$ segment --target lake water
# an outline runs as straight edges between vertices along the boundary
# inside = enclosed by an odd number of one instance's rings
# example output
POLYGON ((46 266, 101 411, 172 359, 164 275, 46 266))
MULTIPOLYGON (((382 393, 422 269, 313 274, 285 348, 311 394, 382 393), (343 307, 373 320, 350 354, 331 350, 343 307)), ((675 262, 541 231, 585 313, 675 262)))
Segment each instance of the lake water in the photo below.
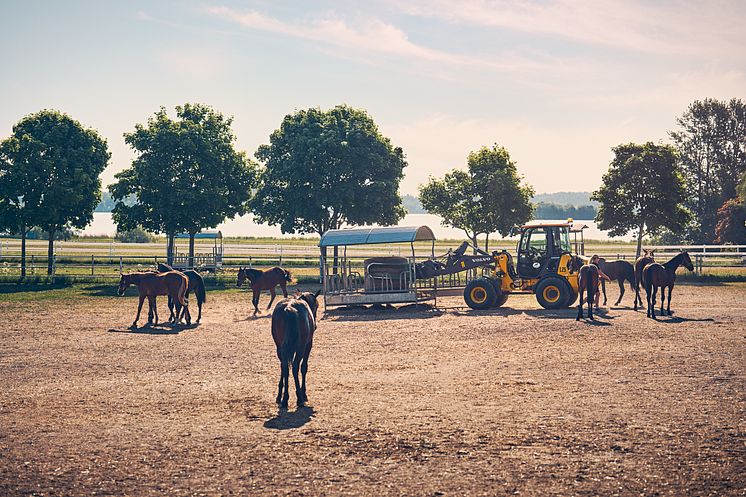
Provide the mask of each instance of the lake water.
MULTIPOLYGON (((278 226, 272 226, 255 223, 251 215, 245 215, 232 220, 228 220, 217 227, 224 236, 265 237, 287 238, 300 235, 283 235, 278 226)), ((437 240, 449 239, 466 240, 464 231, 442 226, 440 217, 430 214, 409 214, 398 224, 402 226, 416 226, 425 225, 431 228, 437 240)), ((116 226, 112 220, 111 213, 94 213, 92 223, 81 233, 85 235, 104 236, 113 236, 116 231, 116 226)), ((590 227, 583 232, 586 240, 611 240, 607 232, 599 230, 595 222, 586 220, 579 221, 590 227)), ((623 241, 632 240, 632 235, 616 238, 612 240, 623 241)), ((305 235, 306 237, 317 238, 317 235, 305 235)))

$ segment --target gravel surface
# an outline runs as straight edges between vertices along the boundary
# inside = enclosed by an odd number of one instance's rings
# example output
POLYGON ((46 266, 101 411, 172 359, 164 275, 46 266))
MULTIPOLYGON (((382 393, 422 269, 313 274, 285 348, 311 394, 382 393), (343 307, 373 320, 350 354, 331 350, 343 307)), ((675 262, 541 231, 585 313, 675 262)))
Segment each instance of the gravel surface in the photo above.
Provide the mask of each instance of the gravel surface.
MULTIPOLYGON (((309 406, 296 410, 292 387, 290 411, 279 411, 274 402, 279 372, 267 314, 250 319, 250 295, 236 292, 209 293, 201 326, 128 330, 136 309, 136 299, 89 295, 74 299, 0 300, 0 495, 515 495, 742 495, 746 494, 746 284, 676 287, 672 302, 676 317, 653 322, 629 307, 605 309, 595 324, 574 321, 575 310, 549 311, 539 308, 532 296, 511 296, 505 308, 488 312, 420 308, 330 310, 319 323, 308 375, 309 406)), ((462 305, 460 299, 439 299, 441 305, 462 305)), ((609 301, 615 301, 616 288, 609 288, 609 301)))

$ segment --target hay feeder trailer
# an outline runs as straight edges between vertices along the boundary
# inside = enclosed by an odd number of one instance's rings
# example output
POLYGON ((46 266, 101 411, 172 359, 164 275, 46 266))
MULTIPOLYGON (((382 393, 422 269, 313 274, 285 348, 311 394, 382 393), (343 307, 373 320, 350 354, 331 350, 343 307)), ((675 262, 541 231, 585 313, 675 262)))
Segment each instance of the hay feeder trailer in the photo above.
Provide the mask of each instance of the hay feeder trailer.
POLYGON ((389 227, 341 229, 326 231, 319 242, 321 252, 320 267, 325 307, 353 305, 416 303, 435 299, 435 291, 431 288, 422 287, 417 284, 415 268, 416 260, 415 242, 429 242, 429 256, 433 257, 435 240, 432 230, 428 226, 404 227, 389 227), (376 245, 382 244, 390 245, 401 244, 408 244, 412 254, 406 257, 387 255, 362 257, 361 251, 352 249, 348 252, 349 246, 376 245))

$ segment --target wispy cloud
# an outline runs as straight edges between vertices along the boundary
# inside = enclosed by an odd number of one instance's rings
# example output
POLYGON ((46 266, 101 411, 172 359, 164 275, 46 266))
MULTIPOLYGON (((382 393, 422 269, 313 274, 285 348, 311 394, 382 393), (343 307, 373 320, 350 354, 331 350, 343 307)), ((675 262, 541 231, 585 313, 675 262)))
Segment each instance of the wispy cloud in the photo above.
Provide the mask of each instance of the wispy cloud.
POLYGON ((530 57, 513 52, 504 53, 499 56, 479 56, 442 51, 413 42, 404 31, 389 23, 371 17, 357 22, 350 22, 330 12, 316 17, 289 22, 268 16, 256 10, 244 11, 240 12, 225 6, 213 6, 207 8, 207 12, 214 16, 250 29, 263 31, 311 41, 322 47, 333 48, 340 57, 356 56, 360 58, 386 57, 412 61, 425 62, 507 71, 529 71, 550 68, 561 71, 574 70, 573 63, 536 53, 530 57))
POLYGON ((741 58, 746 40, 746 30, 743 25, 746 14, 746 2, 738 0, 716 0, 707 2, 665 1, 658 2, 599 0, 551 0, 539 2, 520 0, 413 0, 408 2, 391 2, 398 8, 411 15, 443 19, 450 22, 503 28, 511 30, 551 36, 588 44, 600 45, 651 53, 713 55, 713 50, 729 51, 736 50, 741 58))

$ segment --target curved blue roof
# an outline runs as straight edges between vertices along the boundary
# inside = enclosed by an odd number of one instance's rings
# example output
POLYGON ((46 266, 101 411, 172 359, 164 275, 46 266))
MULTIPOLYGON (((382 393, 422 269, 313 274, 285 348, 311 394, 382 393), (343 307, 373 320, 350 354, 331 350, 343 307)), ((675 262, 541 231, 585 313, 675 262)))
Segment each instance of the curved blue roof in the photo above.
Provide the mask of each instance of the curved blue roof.
POLYGON ((430 228, 426 226, 396 226, 392 227, 360 228, 329 230, 322 236, 319 245, 319 247, 353 245, 407 242, 435 240, 435 236, 430 228))

